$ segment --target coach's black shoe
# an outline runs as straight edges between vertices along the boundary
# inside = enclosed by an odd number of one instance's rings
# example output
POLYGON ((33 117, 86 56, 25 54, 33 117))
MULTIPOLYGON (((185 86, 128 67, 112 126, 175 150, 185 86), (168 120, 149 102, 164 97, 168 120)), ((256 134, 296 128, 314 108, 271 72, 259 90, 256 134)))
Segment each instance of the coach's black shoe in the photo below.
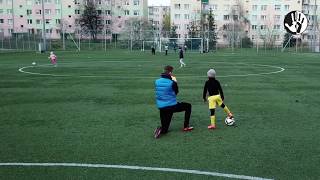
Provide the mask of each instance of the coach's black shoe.
POLYGON ((160 137, 161 131, 161 127, 159 127, 155 129, 154 134, 154 138, 156 138, 156 139, 160 137))

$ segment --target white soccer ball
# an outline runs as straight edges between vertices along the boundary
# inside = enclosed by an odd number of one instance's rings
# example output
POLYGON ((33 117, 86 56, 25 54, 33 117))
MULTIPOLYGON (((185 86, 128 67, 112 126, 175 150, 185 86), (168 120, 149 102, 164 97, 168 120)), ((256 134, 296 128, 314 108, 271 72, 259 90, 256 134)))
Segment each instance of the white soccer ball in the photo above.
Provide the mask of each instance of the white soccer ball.
POLYGON ((225 122, 226 125, 231 126, 235 124, 235 122, 234 118, 232 118, 226 117, 225 122))
POLYGON ((32 62, 32 65, 36 65, 36 62, 32 62))

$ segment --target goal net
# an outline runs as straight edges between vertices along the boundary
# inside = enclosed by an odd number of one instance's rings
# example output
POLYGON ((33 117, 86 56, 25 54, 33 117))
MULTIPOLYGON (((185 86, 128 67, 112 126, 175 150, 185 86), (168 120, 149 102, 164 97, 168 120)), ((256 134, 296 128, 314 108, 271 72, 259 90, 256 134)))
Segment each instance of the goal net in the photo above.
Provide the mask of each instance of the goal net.
POLYGON ((159 44, 159 51, 165 51, 165 47, 168 46, 168 48, 169 52, 176 51, 181 47, 183 49, 188 52, 203 52, 204 46, 204 42, 202 38, 165 38, 161 38, 159 44))

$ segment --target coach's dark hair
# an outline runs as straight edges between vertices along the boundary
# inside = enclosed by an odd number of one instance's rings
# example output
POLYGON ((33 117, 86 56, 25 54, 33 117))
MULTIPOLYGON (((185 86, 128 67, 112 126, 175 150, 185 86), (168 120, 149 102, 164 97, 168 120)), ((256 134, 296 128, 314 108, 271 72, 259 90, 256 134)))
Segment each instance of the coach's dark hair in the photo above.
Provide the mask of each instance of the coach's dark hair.
POLYGON ((174 68, 172 66, 168 65, 164 67, 164 73, 167 73, 168 74, 173 71, 174 68))

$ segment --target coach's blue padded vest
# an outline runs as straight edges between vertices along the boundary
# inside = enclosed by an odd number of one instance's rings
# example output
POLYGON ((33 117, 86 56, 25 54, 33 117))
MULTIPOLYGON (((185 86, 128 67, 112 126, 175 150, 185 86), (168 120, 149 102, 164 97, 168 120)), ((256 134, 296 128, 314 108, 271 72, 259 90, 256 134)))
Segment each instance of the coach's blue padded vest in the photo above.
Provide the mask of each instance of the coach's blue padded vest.
POLYGON ((177 104, 176 95, 173 89, 172 88, 173 81, 171 79, 165 78, 160 78, 155 81, 155 87, 156 99, 156 103, 158 108, 162 108, 175 105, 177 104))

